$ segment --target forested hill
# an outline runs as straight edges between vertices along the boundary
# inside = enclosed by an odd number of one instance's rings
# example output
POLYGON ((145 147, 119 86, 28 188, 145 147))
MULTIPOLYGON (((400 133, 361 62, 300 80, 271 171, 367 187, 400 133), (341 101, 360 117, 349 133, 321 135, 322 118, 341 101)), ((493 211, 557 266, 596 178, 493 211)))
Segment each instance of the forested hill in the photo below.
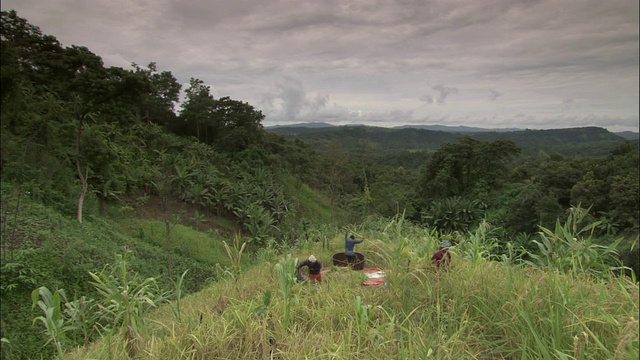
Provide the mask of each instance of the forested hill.
POLYGON ((494 132, 474 134, 473 136, 479 140, 488 141, 492 141, 498 139, 508 139, 513 141, 520 147, 524 149, 549 150, 558 152, 568 156, 596 156, 607 155, 614 146, 626 139, 603 128, 595 127, 582 127, 580 128, 573 128, 542 130, 528 130, 506 133, 498 133, 494 132))
POLYGON ((484 141, 492 141, 498 139, 505 139, 514 141, 516 145, 522 148, 524 153, 535 153, 541 150, 548 152, 557 152, 566 156, 605 156, 617 144, 626 139, 603 128, 595 127, 572 128, 543 130, 527 130, 507 132, 490 131, 462 133, 429 130, 416 128, 389 128, 366 126, 344 126, 317 128, 303 127, 276 127, 268 129, 290 138, 297 139, 308 143, 313 147, 320 150, 333 141, 338 141, 347 149, 354 150, 364 146, 382 151, 424 150, 435 151, 444 143, 456 142, 463 137, 470 137, 484 141))
POLYGON ((347 149, 359 148, 365 143, 372 148, 388 151, 423 149, 435 150, 445 143, 456 141, 461 135, 447 132, 416 129, 394 129, 361 125, 357 126, 344 126, 320 128, 292 127, 271 129, 287 137, 301 140, 310 144, 315 148, 320 149, 330 141, 338 141, 347 149))

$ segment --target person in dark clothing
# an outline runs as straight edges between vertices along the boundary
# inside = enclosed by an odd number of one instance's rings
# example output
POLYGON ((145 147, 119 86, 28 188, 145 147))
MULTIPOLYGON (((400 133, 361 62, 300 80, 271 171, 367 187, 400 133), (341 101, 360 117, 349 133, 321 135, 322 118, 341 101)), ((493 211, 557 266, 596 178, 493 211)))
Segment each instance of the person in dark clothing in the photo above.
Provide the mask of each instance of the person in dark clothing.
POLYGON ((441 242, 439 250, 435 252, 432 257, 432 261, 437 268, 444 267, 449 267, 451 260, 451 255, 448 250, 451 245, 452 244, 448 241, 441 242))
POLYGON ((300 263, 296 268, 296 275, 299 279, 300 269, 305 266, 307 266, 309 271, 309 279, 311 283, 322 282, 321 269, 322 271, 322 265, 320 261, 316 259, 314 255, 310 255, 309 258, 300 263))
POLYGON ((350 229, 346 229, 345 240, 345 255, 347 259, 348 263, 353 264, 357 262, 357 258, 355 254, 354 249, 355 245, 358 244, 362 243, 365 239, 357 240, 356 240, 354 235, 349 235, 350 231, 350 229))

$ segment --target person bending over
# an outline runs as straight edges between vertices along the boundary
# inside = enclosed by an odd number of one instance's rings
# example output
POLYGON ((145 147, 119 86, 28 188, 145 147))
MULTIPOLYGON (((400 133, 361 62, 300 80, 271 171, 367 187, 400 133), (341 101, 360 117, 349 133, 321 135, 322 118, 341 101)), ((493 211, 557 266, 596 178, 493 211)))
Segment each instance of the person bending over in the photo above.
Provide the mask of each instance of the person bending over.
POLYGON ((444 267, 449 267, 451 260, 451 255, 448 250, 451 245, 450 241, 442 241, 439 250, 435 252, 432 257, 432 261, 437 268, 444 267))
POLYGON ((322 282, 321 269, 322 271, 322 265, 320 261, 316 259, 314 255, 310 255, 309 258, 300 263, 296 268, 296 275, 300 275, 300 269, 305 266, 307 266, 309 271, 309 279, 311 283, 322 282))

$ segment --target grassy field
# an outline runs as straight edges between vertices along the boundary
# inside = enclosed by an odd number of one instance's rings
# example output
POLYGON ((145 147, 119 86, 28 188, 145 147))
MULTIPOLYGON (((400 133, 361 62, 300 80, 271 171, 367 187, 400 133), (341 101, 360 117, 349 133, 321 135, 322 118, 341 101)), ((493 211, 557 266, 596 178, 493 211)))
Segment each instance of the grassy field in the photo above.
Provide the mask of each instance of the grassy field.
POLYGON ((150 314, 141 332, 135 336, 108 336, 86 347, 65 354, 64 359, 119 359, 131 357, 138 359, 638 359, 638 283, 629 278, 560 272, 523 265, 516 266, 469 255, 462 245, 452 247, 453 265, 450 269, 437 271, 429 260, 439 241, 438 236, 399 222, 364 227, 358 230, 367 240, 355 249, 367 255, 367 266, 387 269, 386 285, 373 287, 361 285, 367 277, 361 272, 333 266, 331 260, 332 253, 343 251, 342 233, 331 232, 328 243, 310 241, 288 252, 263 252, 252 258, 252 264, 197 293, 180 299, 180 316, 172 306, 164 306, 150 314), (288 269, 312 253, 323 262, 328 272, 324 274, 322 284, 294 283, 288 269))

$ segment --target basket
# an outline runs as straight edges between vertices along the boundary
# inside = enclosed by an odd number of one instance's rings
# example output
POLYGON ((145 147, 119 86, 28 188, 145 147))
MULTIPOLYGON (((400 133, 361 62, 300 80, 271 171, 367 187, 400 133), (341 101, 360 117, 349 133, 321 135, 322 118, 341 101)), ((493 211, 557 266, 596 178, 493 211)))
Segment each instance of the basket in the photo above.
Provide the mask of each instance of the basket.
POLYGON ((350 264, 344 252, 342 252, 333 254, 333 265, 336 266, 346 267, 349 266, 355 270, 363 270, 365 262, 365 256, 360 253, 354 253, 356 258, 355 262, 351 263, 350 264))

